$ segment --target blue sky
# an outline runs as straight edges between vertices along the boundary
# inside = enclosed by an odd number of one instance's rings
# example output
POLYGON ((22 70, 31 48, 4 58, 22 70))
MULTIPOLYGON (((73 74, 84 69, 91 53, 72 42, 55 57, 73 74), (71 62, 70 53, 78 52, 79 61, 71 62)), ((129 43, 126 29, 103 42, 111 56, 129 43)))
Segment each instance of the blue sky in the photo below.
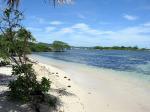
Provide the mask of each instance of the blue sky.
POLYGON ((50 43, 55 40, 61 40, 75 46, 94 46, 98 45, 105 46, 116 46, 114 45, 122 46, 120 45, 129 46, 150 47, 150 0, 74 0, 73 4, 67 5, 54 7, 51 5, 41 0, 22 0, 20 8, 24 11, 25 19, 23 23, 33 34, 37 41, 50 43))

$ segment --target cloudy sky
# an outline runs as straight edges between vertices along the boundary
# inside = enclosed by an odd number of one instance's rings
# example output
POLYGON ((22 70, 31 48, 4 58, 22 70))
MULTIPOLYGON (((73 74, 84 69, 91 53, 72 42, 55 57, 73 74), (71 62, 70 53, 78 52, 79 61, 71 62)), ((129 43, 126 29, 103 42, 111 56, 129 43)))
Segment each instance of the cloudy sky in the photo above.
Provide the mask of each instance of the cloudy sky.
POLYGON ((105 46, 116 46, 114 45, 122 46, 120 45, 129 46, 134 46, 145 47, 150 48, 150 0, 74 0, 74 2, 69 5, 54 7, 50 4, 43 2, 47 0, 22 0, 21 7, 25 14, 24 26, 26 26, 33 34, 37 41, 50 43, 55 40, 61 40, 75 46, 94 46, 98 45, 105 46))

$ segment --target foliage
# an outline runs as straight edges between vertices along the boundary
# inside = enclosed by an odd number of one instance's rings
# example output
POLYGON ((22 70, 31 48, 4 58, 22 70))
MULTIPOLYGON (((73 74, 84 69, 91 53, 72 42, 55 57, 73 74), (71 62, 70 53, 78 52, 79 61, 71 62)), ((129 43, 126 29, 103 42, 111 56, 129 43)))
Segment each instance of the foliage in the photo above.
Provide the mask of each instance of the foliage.
POLYGON ((43 76, 41 82, 40 86, 40 90, 43 92, 48 92, 50 88, 50 83, 52 83, 48 80, 50 79, 47 79, 44 77, 43 76))
POLYGON ((25 102, 27 101, 31 101, 34 94, 35 96, 37 91, 43 94, 45 94, 50 88, 50 84, 51 82, 47 79, 43 77, 41 81, 42 82, 38 82, 36 79, 36 74, 35 74, 33 69, 32 68, 32 64, 25 64, 21 66, 14 65, 13 67, 12 74, 12 75, 16 77, 17 77, 17 79, 13 81, 10 82, 8 86, 9 86, 10 90, 11 90, 9 96, 10 94, 10 98, 23 101, 25 102))
POLYGON ((70 47, 67 43, 60 41, 55 41, 51 44, 43 43, 35 43, 31 42, 29 43, 29 47, 32 52, 49 52, 54 51, 59 52, 64 51, 68 49, 70 49, 70 47))
POLYGON ((29 43, 29 47, 32 52, 49 52, 53 50, 51 48, 50 45, 43 43, 31 43, 33 42, 29 43))
POLYGON ((8 44, 5 38, 4 39, 2 35, 0 35, 0 57, 3 59, 7 59, 9 54, 7 51, 8 51, 8 48, 5 46, 8 46, 8 44))
POLYGON ((60 41, 55 41, 52 43, 52 47, 53 51, 59 52, 63 51, 67 49, 70 49, 70 47, 67 43, 60 41))
POLYGON ((22 64, 23 60, 22 62, 21 58, 23 55, 25 59, 25 55, 27 50, 27 41, 29 41, 31 35, 29 35, 30 33, 20 25, 20 23, 23 18, 23 14, 17 10, 10 8, 6 8, 3 13, 1 18, 0 19, 0 26, 1 34, 1 38, 0 47, 1 45, 0 53, 2 58, 7 58, 15 62, 17 65, 22 64), (18 63, 14 56, 18 56, 21 63, 18 63), (21 37, 20 35, 24 33, 24 34, 21 39, 21 37), (27 32, 25 33, 23 32, 27 32))

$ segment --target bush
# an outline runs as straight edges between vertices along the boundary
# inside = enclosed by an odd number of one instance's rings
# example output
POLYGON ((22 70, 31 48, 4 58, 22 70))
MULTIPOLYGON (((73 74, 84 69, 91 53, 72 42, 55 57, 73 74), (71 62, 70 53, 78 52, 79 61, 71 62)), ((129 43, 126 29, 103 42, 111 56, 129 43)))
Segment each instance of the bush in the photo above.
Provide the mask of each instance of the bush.
MULTIPOLYGON (((21 66, 15 65, 13 66, 12 75, 16 77, 16 80, 10 82, 9 86, 8 84, 10 90, 11 90, 9 95, 10 97, 10 98, 22 101, 24 102, 31 101, 33 96, 36 95, 42 95, 40 96, 44 95, 44 94, 49 91, 51 82, 47 79, 46 78, 42 78, 41 82, 39 82, 36 80, 36 76, 34 70, 32 68, 32 64, 24 64, 21 66)), ((42 98, 41 96, 41 101, 42 101, 43 96, 42 98)))
POLYGON ((50 83, 51 83, 48 78, 47 80, 44 76, 41 81, 40 88, 40 90, 44 92, 48 92, 50 88, 50 83))

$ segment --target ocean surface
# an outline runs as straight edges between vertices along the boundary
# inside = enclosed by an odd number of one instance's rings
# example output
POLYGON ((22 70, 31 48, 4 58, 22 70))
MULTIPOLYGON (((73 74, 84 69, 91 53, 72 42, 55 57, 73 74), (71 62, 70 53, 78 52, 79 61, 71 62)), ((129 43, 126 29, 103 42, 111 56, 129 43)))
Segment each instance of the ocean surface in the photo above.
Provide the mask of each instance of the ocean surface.
POLYGON ((65 52, 46 52, 34 53, 34 54, 42 56, 48 58, 59 60, 67 62, 72 62, 77 63, 84 64, 97 67, 103 68, 110 69, 118 71, 123 71, 139 73, 145 75, 150 75, 150 51, 130 51, 112 50, 83 50, 77 49, 75 50, 69 50, 65 52))

